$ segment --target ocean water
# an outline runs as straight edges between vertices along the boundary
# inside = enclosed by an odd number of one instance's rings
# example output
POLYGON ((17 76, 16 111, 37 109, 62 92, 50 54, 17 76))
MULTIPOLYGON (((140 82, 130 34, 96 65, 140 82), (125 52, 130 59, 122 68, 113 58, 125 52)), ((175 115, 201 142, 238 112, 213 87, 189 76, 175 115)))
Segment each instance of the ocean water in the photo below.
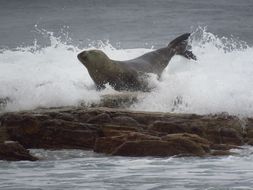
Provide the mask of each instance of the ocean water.
MULTIPOLYGON (((124 60, 134 58, 145 53, 165 46, 172 40, 179 35, 186 32, 192 32, 189 42, 198 61, 188 60, 179 56, 174 56, 159 81, 154 77, 151 81, 156 87, 136 104, 128 109, 139 110, 204 114, 225 112, 242 117, 253 115, 253 39, 252 35, 253 27, 253 1, 249 0, 176 0, 131 0, 125 1, 105 0, 0 0, 0 100, 6 100, 6 104, 0 103, 0 112, 33 109, 40 107, 51 107, 75 105, 98 102, 103 94, 116 92, 108 86, 104 91, 97 92, 87 71, 77 59, 76 55, 82 50, 93 49, 103 50, 111 59, 124 60)), ((44 160, 36 162, 0 162, 0 189, 184 189, 253 189, 252 179, 253 169, 251 165, 253 160, 251 148, 245 147, 237 156, 233 156, 201 159, 197 158, 133 158, 109 157, 82 151, 54 151, 32 150, 36 155, 40 155, 44 160)))
POLYGON ((253 185, 252 176, 253 176, 252 167, 253 151, 252 147, 244 147, 244 150, 234 150, 234 152, 240 154, 234 156, 206 158, 178 158, 174 157, 160 158, 154 158, 150 157, 142 158, 118 157, 110 157, 87 151, 71 150, 52 151, 34 150, 32 151, 35 155, 40 156, 43 160, 35 162, 19 161, 21 162, 10 162, 0 161, 0 166, 1 170, 0 177, 0 185, 1 189, 12 190, 29 190, 48 189, 52 190, 69 189, 91 190, 95 189, 104 190, 112 189, 123 190, 129 189, 148 190, 172 189, 185 190, 239 190, 252 189, 253 185))

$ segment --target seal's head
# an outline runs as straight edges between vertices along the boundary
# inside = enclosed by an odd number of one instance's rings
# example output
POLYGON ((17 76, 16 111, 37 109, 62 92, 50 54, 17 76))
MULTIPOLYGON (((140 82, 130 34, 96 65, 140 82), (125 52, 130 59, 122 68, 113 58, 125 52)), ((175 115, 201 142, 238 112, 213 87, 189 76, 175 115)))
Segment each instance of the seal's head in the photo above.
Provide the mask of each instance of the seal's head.
POLYGON ((94 69, 99 69, 99 70, 104 68, 105 66, 105 62, 108 62, 109 59, 105 53, 99 50, 91 50, 87 51, 84 51, 78 54, 77 56, 79 60, 88 70, 91 69, 96 68, 94 69))
POLYGON ((87 69, 91 77, 97 86, 98 88, 102 88, 106 83, 110 82, 112 77, 113 77, 115 72, 117 72, 117 69, 115 69, 115 66, 105 53, 99 50, 90 50, 88 51, 84 51, 78 54, 77 56, 79 60, 87 69))

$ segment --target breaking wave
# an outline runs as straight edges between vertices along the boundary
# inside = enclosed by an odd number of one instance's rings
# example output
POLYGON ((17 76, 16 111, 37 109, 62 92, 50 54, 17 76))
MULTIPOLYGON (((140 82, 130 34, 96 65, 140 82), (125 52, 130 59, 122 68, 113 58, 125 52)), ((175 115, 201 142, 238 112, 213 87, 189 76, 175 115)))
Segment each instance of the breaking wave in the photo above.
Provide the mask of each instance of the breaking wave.
MULTIPOLYGON (((202 28, 198 28, 193 34, 190 40, 191 47, 198 59, 197 61, 189 60, 179 56, 174 56, 164 72, 160 81, 154 77, 152 82, 156 83, 156 87, 152 92, 147 94, 137 103, 130 108, 136 110, 191 113, 204 114, 222 112, 239 115, 253 115, 253 90, 252 86, 253 76, 253 48, 235 38, 220 38, 202 28)), ((102 94, 114 91, 110 88, 100 92, 96 91, 94 87, 93 82, 84 66, 77 60, 76 56, 82 49, 99 49, 105 52, 110 58, 120 60, 127 60, 153 50, 153 48, 147 49, 142 48, 134 49, 117 49, 108 43, 93 43, 81 48, 72 44, 69 41, 63 40, 59 37, 55 37, 53 33, 45 30, 37 29, 40 34, 50 40, 50 45, 46 47, 40 47, 35 40, 34 45, 26 47, 19 47, 15 49, 0 49, 0 109, 5 106, 5 111, 11 111, 29 109, 33 109, 39 107, 52 107, 76 105, 83 103, 88 104, 99 101, 102 94)))

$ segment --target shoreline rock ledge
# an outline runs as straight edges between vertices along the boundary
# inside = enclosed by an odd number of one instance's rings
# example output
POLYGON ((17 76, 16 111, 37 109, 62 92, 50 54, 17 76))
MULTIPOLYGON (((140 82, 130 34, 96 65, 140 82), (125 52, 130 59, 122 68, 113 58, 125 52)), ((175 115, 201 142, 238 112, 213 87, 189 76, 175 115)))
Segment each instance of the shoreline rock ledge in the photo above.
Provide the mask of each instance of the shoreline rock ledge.
POLYGON ((213 156, 230 155, 229 149, 239 148, 244 144, 253 145, 253 118, 248 118, 240 119, 237 117, 224 114, 209 115, 184 114, 132 111, 113 108, 98 107, 94 108, 76 107, 61 107, 63 108, 40 109, 28 111, 4 113, 0 115, 0 159, 5 160, 29 160, 34 161, 38 159, 30 155, 28 149, 36 148, 49 149, 75 149, 92 150, 95 152, 114 156, 155 156, 159 157, 164 156, 213 156))

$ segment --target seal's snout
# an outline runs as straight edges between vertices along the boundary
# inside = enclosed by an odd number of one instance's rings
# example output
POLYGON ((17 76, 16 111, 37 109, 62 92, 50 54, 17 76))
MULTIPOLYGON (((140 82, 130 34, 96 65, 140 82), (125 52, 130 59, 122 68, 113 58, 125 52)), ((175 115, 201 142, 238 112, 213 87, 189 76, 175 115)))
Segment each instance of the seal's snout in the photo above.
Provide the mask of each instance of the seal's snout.
POLYGON ((88 57, 87 53, 88 55, 87 51, 84 51, 80 53, 77 55, 77 57, 82 64, 85 65, 86 65, 87 59, 87 55, 88 57))
POLYGON ((87 52, 85 51, 82 52, 77 55, 77 59, 78 58, 80 62, 84 63, 84 61, 87 55, 87 52))

